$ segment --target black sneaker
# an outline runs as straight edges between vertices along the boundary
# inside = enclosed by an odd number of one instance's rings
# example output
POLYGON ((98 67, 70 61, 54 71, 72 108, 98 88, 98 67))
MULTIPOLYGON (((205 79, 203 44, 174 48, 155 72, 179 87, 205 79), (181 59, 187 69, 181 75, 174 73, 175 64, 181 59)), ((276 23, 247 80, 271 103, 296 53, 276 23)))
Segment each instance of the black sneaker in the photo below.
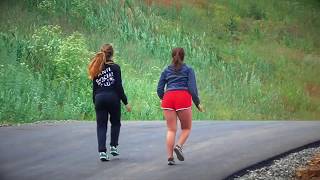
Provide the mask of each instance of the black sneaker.
POLYGON ((184 156, 182 151, 182 147, 181 147, 178 145, 176 145, 174 149, 174 153, 175 152, 178 159, 178 160, 183 161, 184 161, 184 156))
POLYGON ((175 163, 174 158, 168 158, 168 165, 175 165, 175 163))

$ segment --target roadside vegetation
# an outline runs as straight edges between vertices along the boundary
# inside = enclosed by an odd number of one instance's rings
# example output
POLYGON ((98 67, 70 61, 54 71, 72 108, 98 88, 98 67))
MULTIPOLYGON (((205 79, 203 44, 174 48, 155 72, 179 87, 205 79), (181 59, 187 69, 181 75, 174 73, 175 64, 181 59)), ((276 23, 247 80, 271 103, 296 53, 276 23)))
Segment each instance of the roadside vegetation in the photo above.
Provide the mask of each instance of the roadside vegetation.
POLYGON ((265 1, 245 0, 180 0, 163 0, 157 1, 145 0, 2 0, 0 8, 0 85, 0 124, 8 124, 52 119, 57 120, 69 119, 92 120, 95 116, 91 96, 91 83, 87 76, 87 65, 93 55, 103 43, 112 43, 116 51, 114 60, 121 65, 125 90, 133 109, 132 113, 123 112, 123 120, 156 120, 163 119, 156 93, 156 87, 161 72, 171 61, 171 48, 179 46, 186 49, 186 62, 195 68, 200 97, 207 112, 203 113, 194 112, 194 119, 218 119, 227 120, 246 119, 250 120, 259 119, 304 119, 320 119, 320 2, 316 0, 271 0, 265 1))

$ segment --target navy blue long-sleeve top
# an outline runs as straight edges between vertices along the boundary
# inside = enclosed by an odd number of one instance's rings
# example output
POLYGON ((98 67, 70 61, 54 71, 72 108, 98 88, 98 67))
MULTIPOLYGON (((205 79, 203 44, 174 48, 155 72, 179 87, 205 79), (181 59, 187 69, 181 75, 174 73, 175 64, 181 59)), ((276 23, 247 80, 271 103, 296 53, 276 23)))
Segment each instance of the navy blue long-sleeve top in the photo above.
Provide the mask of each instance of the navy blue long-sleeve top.
POLYGON ((164 95, 165 91, 176 90, 188 90, 192 97, 193 102, 197 107, 200 103, 200 99, 198 95, 198 92, 196 82, 195 74, 193 69, 185 64, 183 64, 179 70, 175 70, 175 69, 173 65, 169 65, 161 74, 159 82, 158 81, 157 93, 160 99, 162 99, 164 95))

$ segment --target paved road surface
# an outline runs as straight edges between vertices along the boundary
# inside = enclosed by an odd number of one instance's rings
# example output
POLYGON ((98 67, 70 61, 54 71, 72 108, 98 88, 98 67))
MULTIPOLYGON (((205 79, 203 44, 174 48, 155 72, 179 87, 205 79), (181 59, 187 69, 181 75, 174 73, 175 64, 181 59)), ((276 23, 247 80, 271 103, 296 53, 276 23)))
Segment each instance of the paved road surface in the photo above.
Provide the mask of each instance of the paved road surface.
POLYGON ((80 180, 84 179, 93 180, 99 179, 114 180, 164 180, 168 179, 181 180, 220 180, 241 169, 275 155, 314 141, 320 140, 320 122, 302 122, 274 121, 270 122, 244 121, 208 121, 194 122, 192 133, 185 147, 186 162, 180 162, 175 166, 168 166, 166 161, 165 140, 165 126, 164 121, 150 122, 123 122, 120 138, 120 157, 107 162, 99 162, 97 155, 97 146, 95 130, 95 122, 85 122, 74 121, 68 122, 27 125, 0 128, 0 180, 20 179, 47 180, 80 180))

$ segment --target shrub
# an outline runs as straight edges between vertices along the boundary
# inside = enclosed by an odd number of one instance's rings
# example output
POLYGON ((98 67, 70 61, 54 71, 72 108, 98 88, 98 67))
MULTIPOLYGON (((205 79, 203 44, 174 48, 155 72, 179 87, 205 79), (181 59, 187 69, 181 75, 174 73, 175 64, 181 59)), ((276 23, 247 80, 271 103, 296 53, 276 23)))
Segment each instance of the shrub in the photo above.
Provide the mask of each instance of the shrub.
POLYGON ((90 57, 90 54, 87 48, 83 35, 77 32, 76 32, 71 35, 62 41, 59 50, 58 54, 54 60, 53 60, 56 71, 56 78, 66 80, 66 81, 71 80, 78 80, 80 76, 81 77, 85 77, 87 64, 90 57))
POLYGON ((250 17, 256 20, 261 20, 266 18, 266 14, 257 4, 253 3, 249 6, 248 13, 248 17, 250 17))
POLYGON ((54 78, 55 73, 54 64, 53 60, 59 51, 60 50, 60 46, 62 42, 62 34, 60 26, 59 26, 47 25, 49 26, 44 26, 36 30, 35 31, 30 40, 27 52, 26 62, 34 71, 42 73, 47 74, 50 79, 54 78))
POLYGON ((37 7, 42 13, 47 14, 54 14, 56 11, 56 0, 45 0, 41 1, 41 2, 37 4, 37 7))

